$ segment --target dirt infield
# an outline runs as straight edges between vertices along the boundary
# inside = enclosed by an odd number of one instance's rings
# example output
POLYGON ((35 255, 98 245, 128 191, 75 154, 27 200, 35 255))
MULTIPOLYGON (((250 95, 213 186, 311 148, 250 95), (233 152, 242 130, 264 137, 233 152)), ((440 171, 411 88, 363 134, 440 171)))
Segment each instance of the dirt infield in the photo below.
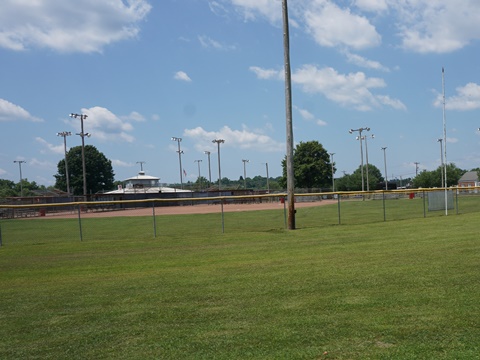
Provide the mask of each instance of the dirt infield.
MULTIPOLYGON (((201 204, 199 205, 192 205, 170 206, 155 207, 155 215, 197 214, 216 213, 222 212, 220 204, 212 205, 207 205, 201 204)), ((152 215, 152 208, 148 207, 146 208, 141 208, 110 211, 90 211, 81 213, 81 218, 117 217, 120 216, 148 216, 152 215)), ((279 209, 283 209, 286 204, 278 202, 272 202, 270 203, 238 204, 225 204, 223 207, 224 212, 232 212, 253 211, 279 209)), ((311 202, 301 202, 295 203, 295 208, 299 208, 321 206, 336 203, 336 200, 323 200, 311 202)), ((57 213, 55 214, 48 214, 43 218, 73 218, 79 215, 75 213, 65 214, 57 213)))

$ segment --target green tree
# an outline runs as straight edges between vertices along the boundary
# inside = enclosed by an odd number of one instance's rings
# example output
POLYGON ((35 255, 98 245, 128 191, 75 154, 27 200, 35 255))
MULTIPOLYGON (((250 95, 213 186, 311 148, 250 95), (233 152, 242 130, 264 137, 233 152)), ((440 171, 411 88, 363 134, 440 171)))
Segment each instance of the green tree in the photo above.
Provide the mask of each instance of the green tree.
POLYGON ((35 195, 34 190, 41 190, 45 191, 46 187, 43 185, 39 186, 35 181, 29 182, 27 178, 23 179, 22 178, 22 182, 15 183, 9 180, 0 179, 0 198, 21 196, 23 191, 23 196, 30 196, 35 195))
POLYGON ((435 175, 435 171, 430 171, 422 170, 413 180, 413 187, 416 188, 425 188, 440 187, 441 180, 440 177, 439 173, 435 175))
POLYGON ((13 181, 4 179, 0 179, 0 198, 10 197, 15 196, 17 196, 16 188, 16 184, 13 181))
MULTIPOLYGON (((317 141, 310 141, 306 142, 300 142, 294 150, 293 161, 295 184, 295 188, 312 188, 331 187, 332 177, 332 169, 330 161, 330 156, 323 146, 317 141)), ((282 187, 286 187, 286 156, 282 161, 283 175, 281 182, 282 187)))
MULTIPOLYGON (((93 145, 85 145, 85 161, 87 189, 87 193, 96 193, 105 190, 110 190, 114 188, 114 175, 111 160, 107 159, 104 154, 100 152, 93 145)), ((70 149, 67 154, 67 158, 70 181, 70 187, 73 188, 73 194, 78 195, 83 195, 83 171, 82 164, 81 145, 70 149)), ((63 158, 57 165, 58 173, 54 176, 56 180, 55 187, 62 190, 67 191, 66 184, 65 162, 63 158)))
MULTIPOLYGON (((336 181, 336 189, 339 191, 362 191, 362 176, 361 165, 351 175, 346 175, 336 181)), ((376 190, 379 184, 384 181, 381 171, 374 165, 370 164, 368 166, 368 188, 367 185, 367 169, 365 164, 363 170, 364 180, 364 190, 376 190)))
MULTIPOLYGON (((413 186, 416 188, 422 187, 423 188, 442 187, 442 174, 444 174, 444 169, 441 165, 438 168, 432 171, 423 171, 419 174, 413 179, 413 186)), ((453 163, 447 164, 447 186, 454 186, 458 185, 458 181, 461 177, 466 171, 459 168, 453 163)))

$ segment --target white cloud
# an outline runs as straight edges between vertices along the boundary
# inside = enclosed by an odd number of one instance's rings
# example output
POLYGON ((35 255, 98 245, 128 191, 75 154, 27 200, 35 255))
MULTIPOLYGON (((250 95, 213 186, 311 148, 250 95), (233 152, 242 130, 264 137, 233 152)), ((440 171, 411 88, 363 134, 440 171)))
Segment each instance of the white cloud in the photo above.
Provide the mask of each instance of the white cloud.
POLYGON ((395 109, 398 110, 404 110, 408 109, 406 107, 400 100, 396 99, 392 99, 388 96, 386 95, 377 95, 376 97, 379 101, 381 103, 384 105, 390 106, 395 109))
POLYGON ((4 175, 8 173, 4 170, 0 168, 0 175, 4 175))
POLYGON ((235 46, 223 44, 222 43, 211 38, 205 35, 201 35, 203 36, 198 36, 198 39, 203 48, 212 48, 218 50, 222 50, 226 51, 235 50, 236 48, 235 46))
POLYGON ((328 67, 319 69, 312 65, 305 65, 292 74, 292 81, 296 84, 300 85, 305 92, 310 93, 320 93, 329 99, 344 106, 353 107, 361 111, 371 110, 375 107, 380 107, 381 104, 391 106, 395 108, 402 108, 401 101, 391 99, 387 96, 375 95, 370 91, 373 89, 386 87, 384 80, 379 78, 368 78, 365 74, 361 72, 346 74, 339 74, 335 69, 328 67))
MULTIPOLYGON (((43 153, 47 153, 64 154, 64 150, 63 137, 61 143, 62 144, 54 145, 52 144, 40 137, 37 137, 34 139, 49 151, 42 150, 39 152, 43 153)), ((67 146, 67 150, 68 152, 68 148, 67 146)))
POLYGON ((121 160, 116 159, 112 159, 112 164, 113 166, 122 167, 133 167, 134 165, 133 163, 129 163, 121 160))
POLYGON ((0 8, 0 46, 12 50, 18 51, 33 48, 47 48, 62 52, 101 52, 102 48, 112 43, 137 37, 139 30, 139 24, 151 10, 151 5, 145 0, 119 0, 103 1, 77 0, 74 5, 68 1, 44 0, 40 1, 11 1, 3 2, 0 8))
POLYGON ((265 18, 272 23, 276 23, 282 20, 282 9, 281 2, 277 0, 231 0, 232 4, 237 7, 237 11, 243 16, 245 20, 253 20, 260 16, 265 18))
MULTIPOLYGON (((480 85, 473 83, 469 83, 464 86, 456 88, 456 95, 449 97, 445 99, 445 108, 451 110, 458 110, 463 111, 474 110, 480 108, 480 85)), ((443 95, 438 92, 436 98, 434 101, 434 106, 439 108, 443 107, 443 95)))
MULTIPOLYGON (((84 107, 81 112, 88 116, 84 121, 84 132, 92 134, 92 137, 105 141, 119 141, 132 142, 136 139, 128 133, 133 131, 133 127, 129 122, 114 114, 109 110, 105 108, 96 106, 88 109, 84 107)), ((80 132, 80 119, 71 119, 70 124, 80 132)))
POLYGON ((39 160, 36 158, 32 158, 32 159, 28 161, 29 166, 36 167, 34 168, 49 169, 57 169, 57 165, 49 161, 45 161, 39 160))
POLYGON ((345 54, 347 58, 347 61, 360 67, 387 72, 390 72, 389 68, 376 61, 369 60, 359 55, 350 53, 351 52, 346 51, 345 54))
POLYGON ((359 15, 353 14, 350 9, 342 9, 333 3, 326 1, 318 0, 312 2, 312 4, 303 14, 307 30, 319 45, 328 47, 345 46, 357 49, 363 49, 378 46, 381 42, 381 37, 367 18, 359 15))
POLYGON ((302 118, 303 118, 308 121, 315 121, 316 124, 320 126, 324 126, 328 125, 327 122, 324 121, 320 119, 315 119, 315 117, 312 113, 305 109, 297 108, 299 107, 294 106, 295 109, 298 110, 302 118))
MULTIPOLYGON (((290 23, 299 28, 303 26, 319 45, 329 47, 345 46, 356 50, 379 46, 382 39, 374 24, 382 17, 396 28, 402 47, 407 50, 420 53, 446 53, 461 49, 473 42, 480 40, 480 7, 477 0, 448 1, 442 0, 420 0, 408 1, 386 0, 352 0, 350 6, 340 7, 336 2, 329 0, 297 0, 289 3, 289 13, 290 23)), ((231 4, 236 11, 249 21, 265 19, 278 26, 281 20, 281 2, 269 0, 223 0, 224 5, 220 5, 220 0, 211 2, 224 10, 222 14, 230 12, 226 4, 231 4)))
MULTIPOLYGON (((464 86, 456 88, 456 95, 445 99, 445 105, 446 109, 453 110, 459 110, 463 111, 479 109, 480 107, 480 85, 473 83, 469 83, 464 86)), ((434 104, 437 107, 443 107, 443 94, 438 94, 434 104)))
POLYGON ((400 35, 403 47, 408 50, 421 53, 445 53, 454 51, 462 48, 466 46, 471 42, 480 39, 480 28, 477 26, 480 21, 480 8, 477 0, 451 1, 440 1, 419 0, 411 2, 392 2, 392 7, 396 9, 399 20, 400 35))
POLYGON ((264 69, 256 66, 252 66, 248 68, 251 71, 260 79, 274 79, 283 80, 284 76, 283 71, 276 70, 270 69, 264 69))
POLYGON ((447 143, 453 143, 451 144, 456 143, 459 141, 458 138, 451 138, 447 137, 447 143))
POLYGON ((240 130, 234 130, 227 126, 225 126, 218 131, 207 131, 200 127, 184 130, 184 136, 195 140, 196 142, 195 148, 199 151, 203 151, 207 148, 213 148, 212 140, 217 139, 225 139, 225 144, 223 146, 245 149, 250 149, 268 152, 284 151, 285 147, 283 143, 279 143, 268 136, 257 132, 251 131, 245 126, 240 130))
POLYGON ((190 82, 192 81, 190 77, 183 71, 179 71, 175 73, 174 78, 176 80, 184 81, 186 82, 190 82))
POLYGON ((295 107, 299 112, 302 117, 303 118, 307 120, 312 120, 316 117, 313 114, 308 111, 309 110, 299 108, 295 106, 295 107))
POLYGON ((132 111, 129 115, 121 116, 122 119, 127 121, 130 120, 140 122, 146 121, 145 120, 144 116, 139 113, 135 111, 132 111))
MULTIPOLYGON (((328 67, 320 69, 313 65, 305 65, 300 68, 292 72, 292 82, 300 86, 305 93, 320 93, 330 100, 345 106, 352 107, 361 111, 367 111, 382 105, 390 106, 396 109, 406 110, 406 106, 398 99, 393 99, 386 95, 376 95, 372 93, 372 89, 385 87, 386 85, 383 79, 379 78, 369 78, 362 72, 346 74, 339 74, 335 69, 328 67)), ((250 70, 254 72, 259 79, 283 79, 281 71, 266 69, 251 66, 250 70)))
POLYGON ((387 6, 386 0, 355 0, 354 3, 355 6, 364 11, 375 12, 380 12, 384 11, 388 9, 388 4, 387 6))
POLYGON ((8 101, 0 98, 0 122, 5 121, 17 121, 24 120, 36 122, 42 122, 43 120, 39 118, 32 116, 28 111, 23 108, 8 101))

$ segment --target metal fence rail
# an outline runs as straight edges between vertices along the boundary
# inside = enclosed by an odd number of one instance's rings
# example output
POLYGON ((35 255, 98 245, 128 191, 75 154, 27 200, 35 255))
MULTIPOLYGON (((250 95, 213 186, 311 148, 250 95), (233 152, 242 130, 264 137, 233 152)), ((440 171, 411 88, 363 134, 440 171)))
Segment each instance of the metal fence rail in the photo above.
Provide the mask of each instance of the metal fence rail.
MULTIPOLYGON (((157 237, 160 228, 162 235, 168 236, 166 220, 158 217, 170 213, 171 209, 184 210, 177 213, 194 213, 202 206, 209 206, 210 217, 205 218, 205 231, 225 231, 227 223, 227 231, 263 231, 286 228, 286 192, 276 194, 157 199, 102 201, 83 201, 63 203, 12 205, 0 204, 0 246, 10 243, 19 243, 28 238, 32 238, 31 231, 35 234, 36 241, 60 241, 67 239, 79 239, 115 236, 115 228, 94 233, 90 224, 100 218, 104 219, 125 216, 124 222, 131 222, 140 235, 157 237), (265 216, 265 221, 257 222, 242 213, 245 208, 236 209, 241 206, 251 205, 248 210, 257 210, 257 205, 273 204, 274 215, 265 216), (52 220, 63 221, 62 230, 51 235, 48 222, 52 220), (255 223, 255 230, 250 224, 255 223)), ((385 191, 350 192, 295 193, 296 213, 296 223, 301 227, 321 227, 327 225, 345 225, 399 220, 443 215, 442 211, 433 212, 428 210, 428 194, 432 192, 445 192, 445 189, 405 189, 385 191)), ((448 188, 447 192, 453 193, 454 201, 453 207, 444 213, 454 215, 471 212, 480 212, 480 194, 477 187, 473 188, 448 188)), ((257 213, 254 217, 261 218, 263 214, 257 213)))

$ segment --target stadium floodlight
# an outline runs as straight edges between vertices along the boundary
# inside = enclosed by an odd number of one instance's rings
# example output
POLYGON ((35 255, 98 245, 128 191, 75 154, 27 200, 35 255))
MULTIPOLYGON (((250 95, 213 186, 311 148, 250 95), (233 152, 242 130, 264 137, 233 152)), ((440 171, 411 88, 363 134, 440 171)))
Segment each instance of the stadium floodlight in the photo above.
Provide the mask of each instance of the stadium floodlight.
POLYGON ((248 159, 242 159, 244 171, 244 188, 246 191, 246 163, 250 162, 249 161, 248 159))
POLYGON ((209 151, 204 151, 204 154, 206 154, 208 158, 208 162, 209 176, 209 181, 211 184, 211 173, 210 158, 211 152, 209 151))
POLYGON ((224 143, 226 141, 222 139, 215 139, 211 141, 217 144, 218 164, 218 170, 219 174, 218 183, 218 189, 220 193, 221 187, 221 170, 220 151, 220 144, 224 143))
POLYGON ((360 145, 361 163, 361 173, 362 187, 362 191, 364 191, 364 180, 363 161, 363 155, 362 136, 362 132, 365 131, 370 131, 370 128, 368 127, 362 127, 364 128, 354 129, 350 129, 348 133, 353 134, 353 132, 358 132, 359 134, 360 135, 356 138, 359 140, 360 140, 360 145))
POLYGON ((20 179, 21 197, 23 197, 23 186, 22 181, 23 183, 22 174, 22 170, 21 165, 22 163, 26 163, 26 161, 20 160, 15 160, 12 162, 17 163, 18 163, 19 167, 20 179))
POLYGON ((92 135, 84 132, 84 121, 88 116, 84 114, 80 114, 72 113, 71 112, 70 117, 75 118, 80 118, 81 124, 81 132, 76 134, 82 137, 82 145, 81 149, 82 153, 82 160, 83 182, 83 194, 86 198, 87 194, 86 171, 85 154, 85 145, 84 140, 85 136, 89 137, 92 135))
POLYGON ((172 142, 173 141, 176 141, 178 145, 178 150, 175 152, 177 152, 179 157, 180 179, 181 185, 181 189, 183 189, 183 178, 182 169, 181 156, 183 153, 182 149, 181 151, 180 143, 182 140, 182 138, 175 137, 171 137, 172 142))
POLYGON ((59 132, 55 135, 60 136, 62 136, 64 141, 64 151, 65 163, 66 181, 67 191, 67 195, 70 196, 70 191, 69 174, 68 169, 67 152, 66 137, 72 135, 71 132, 63 131, 64 132, 59 132))

